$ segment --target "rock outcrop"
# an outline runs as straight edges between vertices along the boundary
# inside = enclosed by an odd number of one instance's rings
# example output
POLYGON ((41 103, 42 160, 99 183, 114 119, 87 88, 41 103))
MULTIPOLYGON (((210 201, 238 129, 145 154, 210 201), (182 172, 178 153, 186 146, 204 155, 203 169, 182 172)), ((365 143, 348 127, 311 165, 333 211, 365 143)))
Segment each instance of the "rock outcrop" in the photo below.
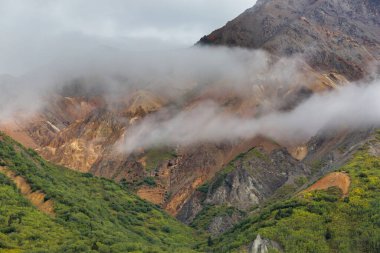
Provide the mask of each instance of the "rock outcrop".
MULTIPOLYGON (((284 149, 276 149, 268 153, 263 148, 254 148, 241 155, 219 172, 211 182, 207 184, 207 188, 198 189, 188 200, 176 217, 185 223, 192 224, 199 214, 207 207, 221 207, 225 206, 232 207, 241 212, 247 212, 252 208, 259 205, 272 196, 286 184, 293 185, 296 178, 310 176, 310 167, 296 160, 284 149)), ((240 220, 243 216, 237 215, 237 211, 229 215, 221 214, 220 216, 216 215, 209 225, 208 230, 212 233, 217 233, 221 230, 225 231, 230 228, 240 220), (215 225, 218 225, 218 229, 214 229, 215 225)))
POLYGON ((276 252, 283 252, 280 245, 277 243, 271 240, 263 238, 262 238, 259 233, 256 238, 250 245, 248 251, 248 253, 268 253, 270 249, 271 250, 276 250, 276 252))

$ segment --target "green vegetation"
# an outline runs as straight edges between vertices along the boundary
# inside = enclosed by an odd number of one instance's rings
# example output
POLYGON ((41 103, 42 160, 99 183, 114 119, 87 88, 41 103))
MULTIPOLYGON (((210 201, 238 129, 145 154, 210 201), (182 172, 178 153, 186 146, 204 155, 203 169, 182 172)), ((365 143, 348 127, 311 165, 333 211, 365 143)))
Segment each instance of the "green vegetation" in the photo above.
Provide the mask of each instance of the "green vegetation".
MULTIPOLYGON (((371 253, 380 252, 380 157, 373 156, 364 148, 357 152, 350 162, 338 170, 347 172, 351 179, 351 188, 348 196, 343 196, 341 191, 334 187, 326 190, 303 193, 286 200, 275 199, 263 207, 256 207, 247 218, 226 233, 216 238, 207 238, 196 234, 194 228, 201 231, 206 229, 214 217, 226 215, 230 216, 238 211, 232 207, 222 206, 206 206, 193 222, 189 228, 171 218, 156 206, 143 201, 120 185, 108 180, 94 177, 90 174, 83 174, 50 164, 41 158, 32 150, 28 150, 4 135, 0 134, 0 166, 6 166, 27 180, 33 190, 42 190, 46 195, 46 199, 50 199, 54 202, 55 216, 51 217, 41 212, 22 196, 14 184, 7 177, 0 173, 0 252, 14 253, 59 252, 193 252, 197 250, 205 252, 239 252, 256 238, 257 234, 279 243, 287 253, 310 252, 318 253, 331 252, 358 252, 371 253)), ((252 155, 263 160, 269 158, 253 149, 237 158, 223 169, 213 184, 222 179, 239 164, 252 155)), ((307 179, 301 177, 294 180, 297 186, 305 184, 307 179)), ((144 184, 155 185, 154 178, 145 178, 144 184)), ((206 192, 212 183, 198 187, 199 191, 206 192)), ((286 188, 282 189, 284 194, 291 190, 286 188)))
POLYGON ((144 177, 143 183, 149 186, 153 187, 157 186, 155 179, 152 177, 146 177, 145 179, 144 177))
POLYGON ((78 173, 59 166, 52 165, 41 158, 32 150, 28 150, 4 135, 0 133, 0 160, 2 165, 7 167, 26 179, 31 186, 33 190, 41 190, 47 195, 45 199, 51 199, 54 203, 55 217, 51 217, 41 212, 29 203, 19 192, 13 183, 0 173, 0 252, 113 252, 193 252, 193 245, 199 238, 194 231, 170 217, 154 205, 147 203, 110 180, 93 177, 91 175, 78 173))
POLYGON ((323 164, 324 166, 323 161, 319 160, 315 160, 317 161, 314 161, 311 165, 312 174, 314 174, 320 171, 320 170, 323 166, 323 164))
POLYGON ((260 159, 266 162, 270 162, 270 159, 268 155, 262 152, 257 148, 254 148, 249 151, 243 156, 243 160, 246 164, 249 160, 251 160, 255 157, 260 159))
POLYGON ((151 171, 155 169, 161 164, 166 161, 168 161, 177 157, 177 155, 174 151, 167 148, 155 148, 157 149, 152 149, 148 150, 145 157, 146 157, 146 169, 147 171, 151 171))
POLYGON ((235 208, 233 207, 223 206, 209 205, 208 205, 204 207, 204 208, 191 224, 191 226, 199 230, 207 230, 212 221, 215 217, 229 216, 231 217, 235 212, 239 213, 239 215, 243 215, 243 213, 235 208))
POLYGON ((333 188, 323 191, 304 193, 285 201, 279 201, 266 207, 252 215, 236 226, 230 231, 218 238, 213 240, 213 244, 208 246, 206 241, 202 245, 204 250, 215 252, 238 252, 241 248, 254 240, 258 234, 264 237, 279 242, 287 253, 310 252, 320 253, 329 252, 366 252, 370 253, 380 252, 380 158, 369 154, 365 149, 361 149, 349 163, 339 169, 348 172, 352 180, 350 192, 348 197, 343 197, 339 189, 333 188))
POLYGON ((207 180, 206 182, 202 184, 202 185, 197 188, 197 191, 207 194, 208 192, 209 186, 210 188, 210 184, 207 180))
POLYGON ((306 177, 302 176, 298 177, 297 177, 294 182, 295 182, 295 183, 297 187, 301 187, 302 186, 308 182, 308 179, 306 177))

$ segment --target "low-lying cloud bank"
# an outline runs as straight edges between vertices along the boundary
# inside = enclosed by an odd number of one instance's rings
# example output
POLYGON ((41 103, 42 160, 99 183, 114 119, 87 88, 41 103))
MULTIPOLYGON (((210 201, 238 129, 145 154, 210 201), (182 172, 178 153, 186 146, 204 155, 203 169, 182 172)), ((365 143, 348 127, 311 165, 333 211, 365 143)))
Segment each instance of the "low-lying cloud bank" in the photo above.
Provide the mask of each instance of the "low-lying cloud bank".
POLYGON ((291 85, 300 73, 298 69, 301 61, 297 58, 274 60, 263 51, 242 49, 197 47, 173 51, 137 52, 124 51, 119 49, 94 46, 86 46, 84 42, 80 47, 74 46, 69 50, 60 53, 56 52, 57 56, 47 65, 37 65, 21 76, 0 75, 0 121, 12 117, 13 114, 22 112, 27 115, 31 115, 47 104, 48 98, 75 84, 79 84, 88 93, 98 90, 109 99, 122 98, 131 92, 141 89, 150 90, 155 93, 175 99, 178 94, 196 87, 203 87, 214 84, 218 89, 229 89, 244 94, 247 89, 251 89, 253 84, 264 83, 269 85, 284 86, 291 85))
POLYGON ((380 81, 378 80, 370 84, 362 85, 349 85, 328 93, 314 95, 290 112, 276 112, 257 118, 244 118, 224 112, 217 104, 210 102, 205 102, 190 110, 181 112, 169 119, 163 121, 154 115, 145 119, 127 131, 125 138, 118 146, 123 152, 130 153, 138 150, 163 145, 175 146, 180 145, 189 145, 204 142, 219 142, 246 139, 261 135, 281 141, 304 141, 321 131, 326 130, 349 129, 357 129, 370 126, 380 126, 380 81))

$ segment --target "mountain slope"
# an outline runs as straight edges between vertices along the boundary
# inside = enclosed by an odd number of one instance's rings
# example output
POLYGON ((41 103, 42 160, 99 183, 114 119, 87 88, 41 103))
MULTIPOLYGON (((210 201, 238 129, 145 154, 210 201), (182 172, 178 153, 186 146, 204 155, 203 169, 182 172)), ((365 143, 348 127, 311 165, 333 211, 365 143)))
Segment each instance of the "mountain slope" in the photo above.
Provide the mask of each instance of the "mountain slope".
POLYGON ((83 174, 50 164, 38 156, 34 151, 26 149, 1 133, 0 138, 0 161, 2 166, 13 172, 18 176, 23 177, 30 186, 33 192, 40 192, 45 194, 45 201, 50 201, 54 203, 54 216, 45 214, 37 209, 20 194, 12 180, 0 172, 1 203, 0 222, 0 251, 15 249, 21 252, 126 252, 130 251, 155 252, 192 252, 192 248, 197 238, 193 231, 168 216, 155 206, 140 199, 112 181, 93 177, 89 174, 83 174))
MULTIPOLYGON (((209 241, 207 250, 213 252, 244 252, 259 233, 263 237, 276 242, 284 252, 374 252, 380 252, 380 205, 380 131, 346 164, 338 169, 350 177, 351 181, 348 194, 344 195, 341 189, 333 186, 325 190, 303 191, 290 199, 273 203, 264 208, 255 211, 245 220, 226 233, 214 240, 209 241)), ((315 185, 320 185, 321 180, 315 185)))
POLYGON ((235 19, 229 22, 223 27, 202 38, 199 43, 205 45, 223 45, 263 49, 280 56, 288 56, 298 54, 302 54, 313 68, 338 72, 351 79, 359 79, 365 75, 369 63, 380 60, 380 3, 376 0, 365 0, 361 1, 349 0, 304 0, 300 1, 290 0, 259 0, 255 6, 249 9, 235 19))
POLYGON ((373 129, 351 132, 349 131, 328 132, 321 133, 305 144, 307 156, 300 160, 293 158, 286 149, 273 145, 272 149, 256 147, 240 154, 220 171, 213 178, 202 185, 190 196, 177 216, 178 219, 198 229, 207 231, 214 237, 230 229, 250 214, 251 210, 256 210, 275 200, 283 200, 293 196, 298 191, 304 189, 309 183, 346 164, 352 157, 373 135, 373 129))

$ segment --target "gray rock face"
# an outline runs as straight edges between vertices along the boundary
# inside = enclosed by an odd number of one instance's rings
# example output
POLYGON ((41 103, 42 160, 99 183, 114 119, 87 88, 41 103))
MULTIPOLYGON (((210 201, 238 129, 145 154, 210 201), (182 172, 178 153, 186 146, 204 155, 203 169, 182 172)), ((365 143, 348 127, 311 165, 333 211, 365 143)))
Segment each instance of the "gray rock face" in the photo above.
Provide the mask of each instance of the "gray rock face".
POLYGON ((378 143, 372 143, 374 144, 370 144, 369 147, 369 153, 374 156, 379 157, 380 157, 380 144, 378 143))
POLYGON ((203 204, 204 194, 200 192, 195 192, 186 202, 183 206, 181 210, 178 214, 176 218, 185 223, 186 224, 190 224, 202 210, 203 208, 203 204))
POLYGON ((221 234, 225 232, 231 228, 240 221, 241 217, 235 213, 231 216, 226 215, 224 216, 216 216, 211 222, 209 226, 208 230, 212 235, 216 236, 221 234))
POLYGON ((365 66, 371 62, 378 62, 380 55, 380 5, 378 0, 260 0, 253 8, 249 9, 235 19, 229 22, 223 27, 204 37, 200 40, 199 44, 224 45, 264 49, 278 55, 285 56, 297 54, 303 54, 308 60, 309 64, 318 69, 326 69, 335 71, 344 75, 351 79, 357 79, 363 77, 366 71, 365 66))
POLYGON ((303 161, 303 163, 312 165, 318 163, 320 168, 319 171, 312 180, 322 176, 335 168, 339 167, 346 163, 358 149, 364 145, 373 135, 375 130, 371 128, 358 131, 326 131, 320 133, 311 139, 307 145, 309 149, 308 155, 303 161))
POLYGON ((227 204, 225 205, 233 206, 241 210, 245 210, 254 205, 260 203, 261 194, 257 187, 262 188, 262 187, 244 168, 240 168, 227 175, 226 177, 220 186, 210 192, 204 202, 205 204, 220 205, 227 204))
MULTIPOLYGON (((226 174, 218 175, 209 185, 208 192, 195 192, 192 196, 184 205, 177 217, 180 220, 188 224, 192 223, 205 206, 229 206, 241 211, 246 212, 252 207, 259 204, 264 200, 270 197, 282 186, 299 176, 304 176, 310 173, 308 167, 297 161, 284 149, 276 150, 269 154, 258 148, 255 148, 233 162, 230 166, 233 166, 233 170, 226 174)), ((225 231, 231 227, 239 221, 241 217, 236 215, 229 216, 223 215, 214 217, 210 223, 208 229, 213 235, 219 234, 221 231, 225 231)))
POLYGON ((300 175, 304 175, 309 173, 308 169, 303 165, 295 160, 283 149, 274 151, 268 155, 264 154, 264 151, 257 149, 258 154, 250 155, 238 164, 236 169, 227 175, 223 181, 217 180, 212 184, 210 189, 204 202, 205 204, 234 206, 241 210, 246 211, 251 207, 258 204, 263 200, 273 195, 273 193, 289 180, 300 175))
POLYGON ((250 245, 248 251, 248 253, 268 253, 270 249, 274 249, 278 251, 279 252, 283 252, 280 245, 277 243, 268 239, 260 238, 262 237, 258 234, 256 238, 250 245))

